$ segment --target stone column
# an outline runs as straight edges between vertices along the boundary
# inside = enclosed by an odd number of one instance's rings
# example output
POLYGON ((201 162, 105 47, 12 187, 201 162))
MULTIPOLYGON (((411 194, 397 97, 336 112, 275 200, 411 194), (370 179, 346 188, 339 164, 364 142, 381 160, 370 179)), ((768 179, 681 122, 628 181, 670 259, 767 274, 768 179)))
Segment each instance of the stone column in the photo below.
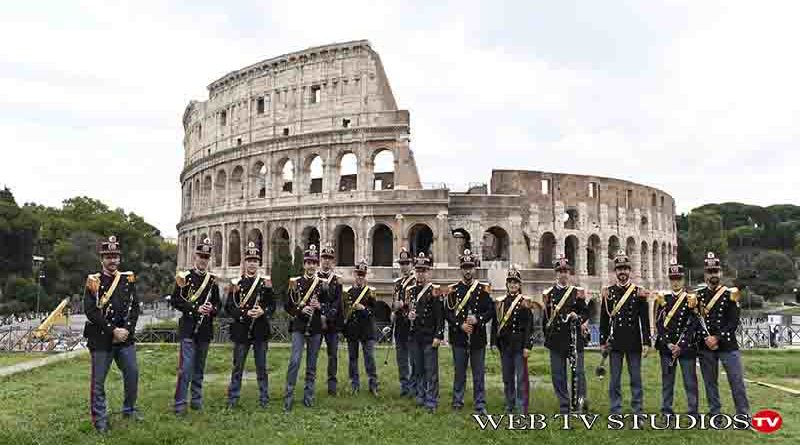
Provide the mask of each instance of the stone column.
POLYGON ((399 253, 401 249, 407 245, 406 233, 403 214, 395 214, 395 225, 396 229, 395 234, 396 244, 394 249, 397 253, 396 258, 399 257, 399 253))
POLYGON ((576 271, 582 283, 584 281, 588 275, 588 257, 587 252, 588 242, 588 238, 583 239, 579 239, 579 243, 576 254, 577 258, 578 266, 576 271))
POLYGON ((436 262, 435 267, 445 267, 449 264, 447 256, 447 235, 449 231, 447 227, 447 222, 448 216, 443 210, 436 215, 437 221, 438 245, 434 254, 436 262))
POLYGON ((222 231, 223 243, 221 251, 222 259, 222 266, 225 270, 228 266, 228 240, 229 232, 228 223, 222 223, 222 231))

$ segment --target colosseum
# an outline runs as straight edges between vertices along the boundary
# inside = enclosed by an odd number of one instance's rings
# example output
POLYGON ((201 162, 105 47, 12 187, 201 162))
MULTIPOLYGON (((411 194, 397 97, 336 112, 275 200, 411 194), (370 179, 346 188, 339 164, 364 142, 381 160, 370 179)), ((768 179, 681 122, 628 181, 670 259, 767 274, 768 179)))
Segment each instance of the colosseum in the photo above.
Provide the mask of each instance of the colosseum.
POLYGON ((338 272, 350 279, 346 268, 365 257, 371 266, 369 279, 388 300, 397 252, 404 246, 414 253, 428 251, 435 261, 434 281, 448 284, 458 280, 458 253, 468 247, 480 257, 479 278, 492 281, 496 292, 503 292, 505 270, 512 262, 522 269, 525 291, 536 295, 553 280, 552 259, 564 254, 575 267, 576 282, 594 290, 611 280, 609 259, 620 249, 626 249, 633 261, 635 278, 653 289, 667 286, 666 266, 676 255, 675 203, 671 196, 661 190, 619 179, 529 170, 493 170, 488 184, 477 178, 463 190, 422 181, 410 145, 409 110, 399 110, 380 57, 366 40, 317 47, 276 57, 233 71, 208 85, 208 100, 188 103, 183 116, 185 161, 180 177, 183 198, 179 234, 179 267, 190 266, 192 248, 200 238, 211 237, 215 251, 212 266, 217 273, 230 277, 240 274, 243 248, 250 240, 262 247, 262 273, 269 273, 269 264, 280 246, 301 246, 330 242, 336 247, 338 272))

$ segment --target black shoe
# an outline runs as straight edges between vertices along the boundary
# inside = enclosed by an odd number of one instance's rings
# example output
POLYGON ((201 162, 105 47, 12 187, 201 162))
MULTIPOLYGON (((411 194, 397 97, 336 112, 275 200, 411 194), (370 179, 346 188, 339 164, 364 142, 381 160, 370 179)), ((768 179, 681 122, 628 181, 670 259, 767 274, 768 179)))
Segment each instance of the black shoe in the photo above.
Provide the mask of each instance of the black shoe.
POLYGON ((259 402, 259 407, 262 409, 267 409, 269 406, 269 402, 259 402))
POLYGON ((175 413, 176 417, 179 418, 186 418, 188 414, 186 410, 184 409, 185 410, 177 411, 175 413))
POLYGON ((228 403, 227 401, 226 409, 228 410, 232 410, 236 408, 237 404, 236 402, 230 401, 228 403))
POLYGON ((189 407, 193 410, 198 411, 202 411, 203 409, 203 405, 201 404, 193 404, 189 407))
POLYGON ((477 408, 475 411, 476 414, 484 416, 488 415, 488 410, 487 412, 486 408, 477 408))
POLYGON ((123 418, 127 419, 128 420, 136 422, 140 422, 144 421, 144 417, 143 416, 138 410, 134 410, 133 412, 127 413, 123 413, 123 418))
POLYGON ((97 424, 96 426, 95 424, 95 429, 98 434, 104 435, 109 433, 110 432, 110 428, 108 424, 97 424))
POLYGON ((453 410, 456 411, 461 411, 463 407, 463 405, 453 404, 452 407, 453 410))
POLYGON ((328 389, 328 395, 331 396, 335 397, 337 394, 337 393, 336 389, 328 389))
POLYGON ((356 387, 352 387, 354 388, 351 388, 351 395, 357 395, 359 393, 360 389, 356 387))
POLYGON ((377 388, 370 388, 370 392, 374 397, 378 397, 378 392, 377 388))
POLYGON ((431 407, 425 407, 426 412, 431 415, 435 413, 435 408, 431 407))
POLYGON ((313 401, 310 399, 304 399, 303 401, 303 405, 308 408, 311 408, 313 405, 313 401))
POLYGON ((399 397, 404 397, 410 394, 409 393, 409 392, 405 390, 401 390, 399 395, 401 396, 399 397))

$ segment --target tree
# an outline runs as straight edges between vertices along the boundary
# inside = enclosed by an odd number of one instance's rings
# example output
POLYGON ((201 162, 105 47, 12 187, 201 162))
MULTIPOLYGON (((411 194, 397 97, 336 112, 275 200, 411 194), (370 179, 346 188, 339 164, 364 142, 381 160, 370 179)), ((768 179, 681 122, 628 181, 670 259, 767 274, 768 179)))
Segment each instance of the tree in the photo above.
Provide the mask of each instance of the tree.
POLYGON ((754 265, 754 271, 751 278, 745 282, 755 292, 769 298, 786 293, 792 293, 791 285, 796 278, 796 272, 792 260, 785 254, 778 252, 765 252, 760 254, 754 265))
POLYGON ((271 267, 271 277, 274 293, 278 299, 285 299, 287 294, 288 284, 292 267, 292 260, 289 245, 283 239, 273 242, 273 255, 271 267))
POLYGON ((707 252, 713 252, 720 258, 724 259, 727 254, 727 240, 724 235, 722 223, 722 219, 718 213, 708 210, 693 210, 688 216, 689 229, 688 234, 688 245, 694 260, 699 264, 703 264, 703 259, 707 252))
POLYGON ((12 193, 7 187, 0 191, 0 285, 4 284, 7 278, 11 275, 26 277, 32 277, 32 262, 34 239, 36 238, 40 225, 30 210, 26 208, 20 208, 17 204, 12 193))

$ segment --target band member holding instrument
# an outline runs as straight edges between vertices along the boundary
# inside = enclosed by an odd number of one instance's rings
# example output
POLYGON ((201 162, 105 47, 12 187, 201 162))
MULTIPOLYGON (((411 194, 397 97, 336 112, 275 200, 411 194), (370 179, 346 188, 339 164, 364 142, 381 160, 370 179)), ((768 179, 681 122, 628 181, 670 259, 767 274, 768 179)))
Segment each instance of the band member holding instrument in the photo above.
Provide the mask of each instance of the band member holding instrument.
POLYGON ((319 257, 315 245, 311 245, 304 253, 304 275, 290 279, 287 299, 285 305, 285 310, 292 318, 289 327, 291 335, 291 354, 288 367, 286 388, 284 400, 284 410, 288 412, 292 409, 294 390, 303 354, 303 349, 307 348, 305 382, 303 396, 303 405, 310 408, 313 404, 316 374, 317 360, 321 342, 322 322, 321 317, 322 306, 321 281, 316 273, 316 269, 319 263, 319 257))
POLYGON ((651 343, 648 298, 651 292, 632 283, 630 279, 631 265, 629 258, 624 251, 620 251, 614 260, 614 268, 618 283, 601 289, 602 301, 600 325, 600 340, 601 350, 609 352, 610 371, 609 388, 610 410, 612 414, 620 414, 622 405, 621 380, 623 359, 627 359, 632 398, 631 405, 634 414, 640 414, 642 410, 643 394, 641 374, 641 358, 647 356, 651 343))
POLYGON ((713 252, 708 252, 704 264, 705 272, 704 276, 707 286, 697 291, 699 304, 702 315, 701 325, 705 328, 702 332, 703 342, 701 352, 700 364, 711 414, 720 414, 721 408, 718 385, 719 363, 722 361, 732 393, 736 414, 750 415, 750 409, 744 382, 744 373, 736 335, 740 316, 739 300, 740 294, 737 288, 727 288, 721 284, 721 272, 720 261, 713 252))
POLYGON ((221 307, 221 300, 215 276, 207 270, 213 249, 210 239, 206 238, 196 246, 194 257, 194 268, 176 274, 176 285, 169 303, 182 314, 179 322, 178 335, 180 339, 177 378, 174 408, 176 415, 185 416, 187 407, 187 394, 191 384, 191 397, 190 408, 200 411, 203 407, 203 397, 202 390, 206 360, 210 342, 213 336, 213 320, 221 307))
POLYGON ((413 370, 416 388, 416 399, 417 405, 425 408, 428 412, 433 413, 438 405, 439 393, 438 348, 444 337, 444 318, 439 286, 431 283, 431 274, 432 260, 424 252, 420 252, 415 261, 415 272, 417 279, 415 284, 406 288, 405 293, 410 302, 410 308, 408 316, 411 323, 410 334, 413 338, 411 352, 414 362, 413 370))
POLYGON ((101 434, 107 433, 109 429, 105 390, 105 381, 112 362, 115 361, 122 374, 124 389, 123 416, 138 421, 143 418, 136 408, 138 389, 138 370, 134 334, 140 311, 140 306, 135 287, 135 277, 133 272, 119 272, 121 249, 115 236, 110 236, 107 240, 102 242, 100 249, 102 272, 87 276, 84 297, 84 306, 87 320, 84 331, 91 357, 90 411, 94 428, 101 434))
POLYGON ((413 339, 409 333, 410 323, 408 316, 410 308, 410 297, 404 290, 416 284, 416 278, 413 272, 411 255, 406 249, 402 247, 397 260, 400 270, 400 277, 394 280, 394 292, 391 317, 392 319, 396 352, 396 358, 400 383, 400 396, 408 396, 412 398, 416 396, 416 383, 413 377, 413 358, 410 354, 410 344, 413 339))
POLYGON ((355 267, 353 272, 354 280, 353 286, 346 289, 343 294, 345 310, 345 334, 348 343, 349 373, 352 394, 357 394, 360 389, 360 380, 358 366, 359 347, 360 345, 364 355, 364 364, 368 379, 369 390, 374 396, 378 396, 378 378, 375 360, 376 329, 374 319, 374 313, 376 301, 375 289, 367 284, 367 275, 368 267, 365 259, 362 259, 355 267))
POLYGON ((321 301, 327 302, 322 306, 322 324, 323 332, 322 336, 325 342, 328 360, 327 365, 327 386, 328 394, 335 396, 337 388, 338 354, 338 344, 339 332, 343 329, 344 321, 342 306, 342 277, 334 273, 333 266, 335 258, 335 251, 330 242, 322 248, 320 254, 321 260, 320 269, 317 273, 320 280, 321 294, 321 301))
POLYGON ((240 397, 244 368, 248 353, 252 345, 259 391, 259 404, 261 408, 267 408, 269 401, 269 390, 267 370, 267 361, 268 341, 270 334, 270 320, 275 310, 271 280, 269 276, 261 277, 257 273, 262 254, 254 242, 249 242, 244 256, 245 272, 240 278, 234 279, 229 287, 225 308, 227 314, 233 319, 230 328, 230 335, 234 344, 233 353, 233 368, 227 394, 229 408, 235 407, 240 397))
POLYGON ((475 279, 476 256, 467 248, 459 259, 463 279, 459 282, 449 286, 446 298, 445 316, 448 322, 449 334, 455 369, 453 385, 453 396, 452 407, 457 410, 463 409, 466 383, 466 376, 468 364, 472 371, 474 410, 479 414, 486 414, 485 371, 485 356, 487 340, 486 325, 493 319, 494 305, 490 294, 492 289, 488 283, 482 283, 475 279))
POLYGON ((575 324, 582 325, 589 317, 589 309, 586 303, 586 295, 583 288, 570 285, 571 266, 567 258, 562 257, 554 263, 556 282, 554 286, 545 290, 543 294, 543 303, 545 315, 543 319, 543 330, 545 338, 545 347, 549 349, 552 384, 559 402, 559 412, 566 415, 571 411, 583 411, 586 397, 586 387, 583 362, 584 338, 581 332, 575 333, 575 324), (568 392, 566 366, 568 358, 571 362, 572 372, 571 379, 573 383, 568 392))
POLYGON ((511 266, 507 274, 506 283, 507 291, 506 295, 495 299, 495 307, 496 311, 494 323, 497 327, 493 331, 495 342, 500 352, 505 401, 505 411, 510 414, 516 409, 517 413, 527 414, 529 402, 529 386, 527 362, 527 358, 532 347, 532 316, 531 307, 534 303, 530 298, 521 293, 521 275, 515 267, 511 266))
POLYGON ((676 369, 679 362, 688 404, 688 414, 698 414, 698 382, 696 370, 697 352, 696 334, 698 329, 697 298, 695 294, 686 292, 683 279, 683 266, 679 264, 670 264, 668 272, 672 292, 657 295, 654 309, 657 334, 655 345, 660 356, 662 383, 662 414, 673 414, 673 399, 676 369))

